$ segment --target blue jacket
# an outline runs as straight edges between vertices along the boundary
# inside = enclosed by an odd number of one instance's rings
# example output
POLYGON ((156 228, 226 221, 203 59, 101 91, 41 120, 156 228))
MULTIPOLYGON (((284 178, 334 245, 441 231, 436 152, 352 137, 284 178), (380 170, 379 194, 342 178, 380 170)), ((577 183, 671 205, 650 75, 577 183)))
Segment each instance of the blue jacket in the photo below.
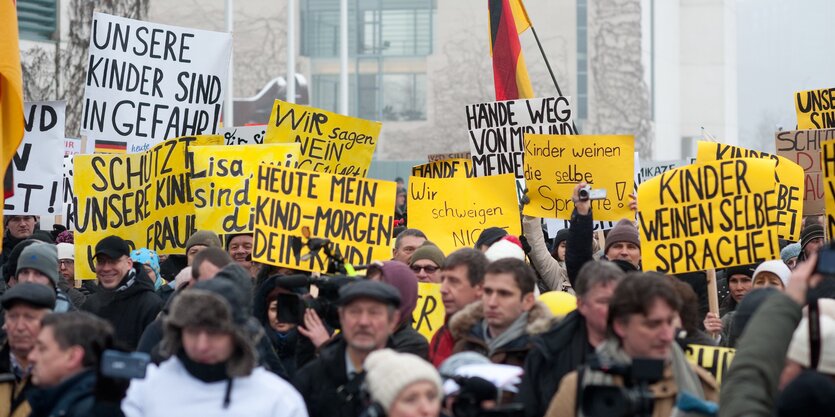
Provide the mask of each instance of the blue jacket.
POLYGON ((82 417, 91 415, 95 401, 94 391, 96 376, 94 370, 86 370, 62 382, 56 386, 48 388, 38 388, 31 391, 27 396, 32 410, 30 417, 63 416, 70 417, 82 417))

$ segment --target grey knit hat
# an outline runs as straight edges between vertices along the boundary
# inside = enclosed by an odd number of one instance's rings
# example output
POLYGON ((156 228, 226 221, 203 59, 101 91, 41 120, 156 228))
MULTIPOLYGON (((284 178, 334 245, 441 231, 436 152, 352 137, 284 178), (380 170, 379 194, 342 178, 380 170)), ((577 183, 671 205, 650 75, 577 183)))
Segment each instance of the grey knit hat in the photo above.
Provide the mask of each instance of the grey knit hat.
POLYGON ((45 275, 52 281, 53 285, 57 285, 59 278, 59 266, 57 249, 55 245, 44 243, 35 243, 27 247, 22 251, 17 263, 15 275, 19 274, 21 270, 28 268, 38 271, 45 275))
POLYGON ((207 247, 214 247, 221 248, 222 246, 221 241, 219 237, 215 232, 207 230, 199 230, 192 234, 189 238, 186 243, 186 253, 193 246, 199 245, 203 245, 207 247))

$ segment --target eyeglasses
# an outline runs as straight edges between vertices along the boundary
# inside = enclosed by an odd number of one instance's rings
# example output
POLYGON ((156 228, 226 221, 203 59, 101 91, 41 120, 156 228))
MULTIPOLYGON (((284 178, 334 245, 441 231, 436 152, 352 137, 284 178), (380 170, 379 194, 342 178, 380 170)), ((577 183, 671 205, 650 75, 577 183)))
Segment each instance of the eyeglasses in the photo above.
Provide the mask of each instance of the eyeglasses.
POLYGON ((427 266, 413 265, 410 267, 415 273, 419 273, 422 269, 423 270, 427 273, 431 274, 435 272, 440 268, 436 266, 427 266))

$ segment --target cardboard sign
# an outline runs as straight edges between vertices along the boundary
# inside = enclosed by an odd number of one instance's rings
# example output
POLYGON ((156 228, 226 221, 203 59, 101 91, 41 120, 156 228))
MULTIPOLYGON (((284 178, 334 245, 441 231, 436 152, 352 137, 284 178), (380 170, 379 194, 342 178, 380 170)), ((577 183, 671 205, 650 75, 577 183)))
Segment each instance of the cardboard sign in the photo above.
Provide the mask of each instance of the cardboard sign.
POLYGON ((127 241, 132 248, 148 248, 160 254, 184 254, 187 239, 196 231, 194 220, 194 207, 189 183, 193 160, 187 149, 191 145, 216 145, 221 143, 222 136, 199 136, 175 138, 160 143, 147 152, 126 155, 108 154, 74 155, 74 203, 76 210, 73 221, 76 229, 75 241, 76 279, 91 279, 95 277, 93 259, 95 245, 103 238, 112 235, 118 235, 127 241))
POLYGON ((643 183, 638 189, 639 213, 638 227, 640 235, 643 270, 673 274, 723 268, 779 259, 780 251, 777 229, 777 193, 775 189, 775 161, 766 159, 730 159, 677 168, 643 183))
POLYGON ((482 230, 489 227, 502 227, 510 234, 517 236, 521 233, 521 222, 515 188, 515 179, 511 173, 498 176, 469 178, 432 178, 410 177, 408 187, 409 226, 421 230, 446 254, 463 247, 473 247, 482 230))
POLYGON ((65 138, 64 143, 64 156, 68 156, 77 154, 82 153, 81 144, 81 139, 65 138))
POLYGON ((255 228, 252 257, 254 261, 301 270, 325 272, 329 263, 324 249, 313 251, 306 247, 295 253, 294 248, 306 242, 303 237, 303 228, 307 225, 311 238, 329 239, 328 249, 332 253, 340 256, 348 263, 354 265, 367 264, 373 261, 390 259, 391 252, 396 183, 392 182, 316 172, 271 165, 261 163, 258 168, 255 207, 255 228))
POLYGON ((254 231, 254 225, 255 177, 259 164, 263 162, 293 167, 298 163, 299 144, 284 144, 225 146, 196 146, 189 148, 194 156, 194 172, 191 177, 191 186, 194 198, 195 226, 197 230, 212 230, 220 234, 248 233, 254 231))
POLYGON ((428 162, 433 162, 441 160, 450 159, 471 159, 471 152, 453 152, 455 153, 437 154, 429 154, 427 157, 428 162))
POLYGON ((440 291, 440 284, 434 283, 418 282, 418 296, 417 305, 413 311, 413 328, 430 341, 439 328, 443 326, 445 318, 445 310, 440 291))
POLYGON ((418 165, 413 167, 411 175, 424 178, 471 178, 475 177, 475 173, 471 159, 448 159, 430 162, 426 164, 418 165))
POLYGON ((775 133, 775 139, 777 154, 801 166, 805 172, 803 198, 804 202, 803 209, 803 215, 821 215, 825 213, 824 200, 824 191, 820 160, 821 143, 826 140, 835 139, 835 129, 827 129, 825 130, 809 130, 781 131, 775 133))
POLYGON ((688 345, 685 351, 685 355, 690 362, 710 372, 715 377, 717 384, 721 385, 722 378, 730 366, 735 354, 735 349, 731 348, 700 345, 688 345))
POLYGON ((795 104, 797 116, 798 130, 835 128, 835 87, 815 90, 801 91, 795 93, 795 104))
POLYGON ((634 178, 634 137, 623 135, 598 136, 586 135, 560 136, 527 134, 525 138, 525 178, 529 191, 531 202, 524 207, 524 214, 537 217, 564 219, 569 220, 574 207, 571 197, 576 184, 585 181, 593 190, 600 189, 606 190, 607 195, 605 199, 591 201, 593 215, 595 220, 617 221, 621 219, 634 217, 628 206, 629 200, 628 194, 632 191, 634 178))
POLYGON ((240 127, 218 128, 218 134, 223 136, 226 145, 246 145, 263 144, 266 136, 267 125, 257 125, 255 126, 244 126, 240 127))
POLYGON ((827 233, 826 236, 835 236, 835 207, 835 140, 831 140, 822 142, 821 153, 821 159, 820 163, 822 167, 825 196, 825 208, 826 220, 825 225, 827 233))
POLYGON ((636 187, 646 181, 664 173, 689 164, 688 160, 670 160, 666 161, 639 161, 639 167, 636 167, 636 187))
POLYGON ((61 101, 54 102, 24 102, 24 136, 12 160, 14 180, 14 195, 4 201, 4 214, 51 215, 61 214, 61 185, 66 102, 61 101))
POLYGON ((88 137, 87 152, 129 153, 144 152, 165 139, 191 135, 212 134, 216 132, 227 87, 226 83, 231 53, 231 34, 150 23, 94 12, 89 48, 89 55, 80 130, 88 137))
POLYGON ((778 200, 777 214, 778 228, 778 236, 782 239, 793 241, 800 241, 803 207, 803 191, 804 171, 799 165, 783 157, 763 152, 756 151, 740 147, 718 143, 698 141, 697 159, 699 163, 709 161, 726 160, 736 158, 760 158, 776 161, 776 189, 778 200))
POLYGON ((265 143, 300 143, 301 149, 299 168, 317 172, 363 177, 366 176, 377 144, 382 124, 377 122, 342 115, 313 107, 275 100, 267 129, 265 143))
POLYGON ((466 107, 466 112, 472 158, 477 176, 499 175, 509 173, 513 173, 517 179, 524 179, 523 159, 525 152, 523 140, 526 134, 537 134, 568 135, 577 133, 573 126, 573 114, 569 97, 547 97, 541 98, 500 101, 470 105, 466 107))

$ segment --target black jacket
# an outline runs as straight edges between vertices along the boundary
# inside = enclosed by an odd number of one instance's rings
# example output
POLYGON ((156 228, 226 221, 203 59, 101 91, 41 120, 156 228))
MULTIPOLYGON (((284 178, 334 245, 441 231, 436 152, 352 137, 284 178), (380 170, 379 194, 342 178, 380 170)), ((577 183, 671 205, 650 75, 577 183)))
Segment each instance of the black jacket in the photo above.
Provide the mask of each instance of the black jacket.
POLYGON ((358 417, 365 408, 361 394, 362 376, 357 376, 349 382, 346 367, 346 352, 347 344, 345 340, 340 338, 322 349, 318 358, 307 364, 296 373, 293 384, 303 397, 308 409, 309 417, 358 417))
POLYGON ((575 209, 572 214, 566 246, 565 262, 567 274, 572 288, 576 288, 576 279, 579 272, 582 267, 586 262, 593 261, 593 222, 591 210, 588 215, 579 215, 575 209))
POLYGON ((394 350, 401 353, 408 353, 416 355, 428 361, 429 351, 429 344, 426 338, 414 329, 411 324, 411 319, 408 322, 400 324, 391 337, 394 350))
POLYGON ((525 413, 527 417, 541 416, 545 414, 552 399, 556 393, 560 382, 565 375, 575 370, 594 354, 594 350, 588 342, 585 318, 575 310, 567 315, 556 327, 534 338, 532 342, 533 346, 527 356, 524 366, 524 372, 517 399, 524 404, 525 413))
POLYGON ((34 389, 28 396, 32 411, 29 417, 65 416, 70 417, 85 417, 91 415, 95 402, 94 390, 96 378, 94 370, 86 370, 62 382, 55 387, 34 389))
POLYGON ((154 292, 154 285, 145 272, 141 264, 134 262, 133 268, 134 274, 128 273, 120 283, 116 290, 103 290, 89 296, 80 309, 87 311, 107 320, 114 326, 115 334, 115 339, 122 343, 125 349, 135 350, 143 332, 148 325, 155 320, 162 307, 162 301, 154 292))

